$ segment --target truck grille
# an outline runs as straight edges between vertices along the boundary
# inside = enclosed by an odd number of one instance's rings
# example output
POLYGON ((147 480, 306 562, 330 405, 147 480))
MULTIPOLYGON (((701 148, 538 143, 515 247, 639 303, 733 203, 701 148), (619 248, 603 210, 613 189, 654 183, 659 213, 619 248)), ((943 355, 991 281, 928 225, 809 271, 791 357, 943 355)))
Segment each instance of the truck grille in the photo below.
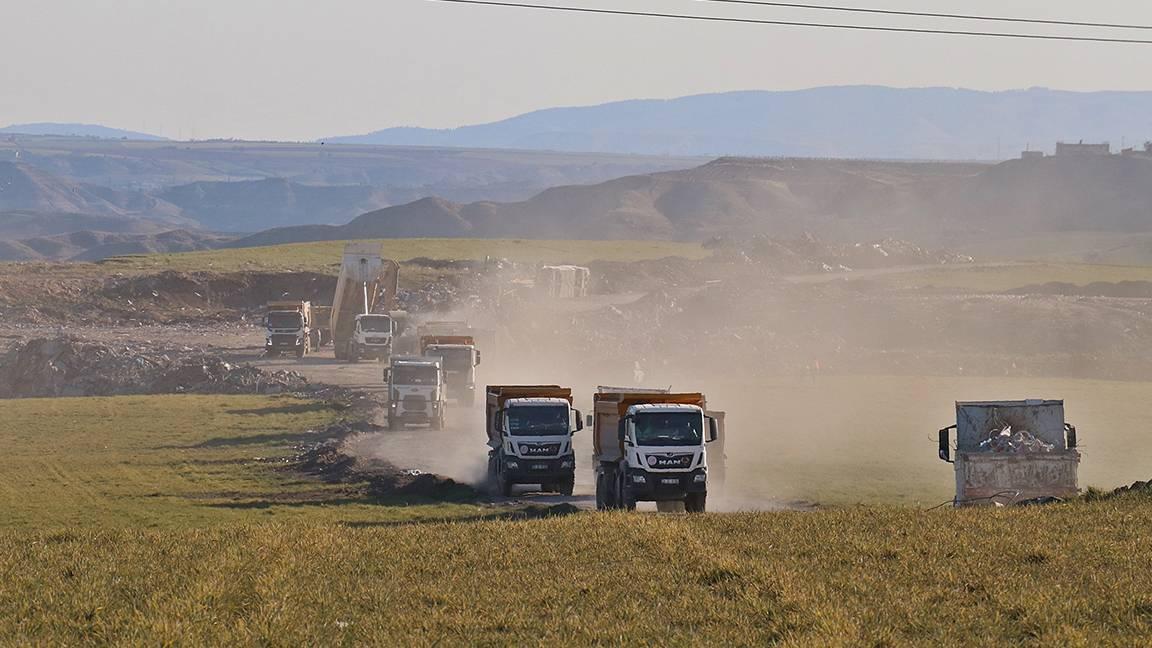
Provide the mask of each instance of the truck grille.
POLYGON ((549 444, 520 444, 519 449, 521 454, 526 457, 545 456, 555 456, 560 450, 560 443, 551 443, 549 444))
POLYGON ((384 344, 388 342, 388 338, 384 337, 367 337, 364 341, 368 344, 384 344))
POLYGON ((690 466, 694 456, 690 454, 677 454, 675 455, 649 455, 647 461, 649 467, 659 469, 686 468, 690 466))
POLYGON ((427 409, 427 401, 425 397, 417 395, 411 395, 403 397, 403 402, 405 410, 423 410, 427 409))
POLYGON ((295 344, 297 340, 297 336, 292 334, 273 334, 271 337, 271 341, 274 346, 290 346, 295 344))

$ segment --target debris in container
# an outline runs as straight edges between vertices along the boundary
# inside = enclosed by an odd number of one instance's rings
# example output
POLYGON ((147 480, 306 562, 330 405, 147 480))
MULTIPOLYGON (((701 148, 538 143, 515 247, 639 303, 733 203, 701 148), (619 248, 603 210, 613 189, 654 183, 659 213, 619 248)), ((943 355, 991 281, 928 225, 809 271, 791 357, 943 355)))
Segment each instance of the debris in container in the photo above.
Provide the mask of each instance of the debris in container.
POLYGON ((1053 452, 1055 446, 1040 440, 1028 430, 1019 430, 1013 431, 1011 425, 1007 425, 1002 428, 994 428, 989 433, 989 437, 979 444, 979 450, 984 451, 1011 453, 1053 452))

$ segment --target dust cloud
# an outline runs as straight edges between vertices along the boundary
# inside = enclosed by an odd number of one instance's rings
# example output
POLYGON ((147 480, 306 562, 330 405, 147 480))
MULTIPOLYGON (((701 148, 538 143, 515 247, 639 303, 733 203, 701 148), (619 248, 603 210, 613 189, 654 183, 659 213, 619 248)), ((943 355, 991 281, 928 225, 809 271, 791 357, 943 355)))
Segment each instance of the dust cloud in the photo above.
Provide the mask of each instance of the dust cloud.
MULTIPOLYGON (((862 502, 934 504, 952 497, 952 470, 936 458, 934 431, 953 422, 955 400, 1043 397, 1069 399, 1068 413, 1093 443, 1085 458, 1082 481, 1107 485, 1148 477, 1152 464, 1125 453, 1127 440, 1110 433, 1114 422, 1135 420, 1139 406, 1123 397, 1133 384, 1100 380, 1143 377, 1152 365, 1152 328, 1143 321, 1147 300, 1082 299, 1053 295, 968 294, 957 290, 900 287, 864 277, 848 282, 835 275, 785 279, 763 264, 712 259, 701 261, 674 259, 628 264, 593 264, 597 282, 592 297, 548 300, 514 288, 506 273, 478 273, 451 310, 420 314, 425 319, 467 320, 479 333, 483 358, 477 384, 557 384, 573 387, 577 408, 587 413, 598 385, 665 387, 707 393, 709 408, 727 412, 724 485, 709 493, 712 510, 764 510, 862 502), (1075 415, 1088 412, 1098 428, 1087 430, 1075 415)), ((444 432, 415 429, 357 438, 350 450, 479 485, 484 480, 486 451, 482 403, 473 408, 451 407, 444 432)), ((576 433, 577 495, 593 491, 591 429, 576 433)))

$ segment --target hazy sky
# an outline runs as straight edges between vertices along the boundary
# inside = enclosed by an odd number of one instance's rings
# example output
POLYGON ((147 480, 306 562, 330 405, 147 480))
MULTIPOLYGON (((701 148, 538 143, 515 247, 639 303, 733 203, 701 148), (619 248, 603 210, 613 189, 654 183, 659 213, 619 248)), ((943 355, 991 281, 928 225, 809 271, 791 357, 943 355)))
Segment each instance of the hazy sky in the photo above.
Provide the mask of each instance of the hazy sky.
MULTIPOLYGON (((537 108, 740 89, 791 89, 834 84, 932 85, 992 89, 1044 86, 1071 90, 1152 89, 1152 46, 1020 41, 856 32, 599 16, 464 6, 411 0, 0 0, 0 124, 40 121, 88 122, 185 138, 232 137, 282 139, 310 139, 404 125, 442 127, 495 120, 537 108)), ((1152 24, 1152 3, 1129 0, 930 0, 814 0, 828 4, 1152 24)), ((963 27, 964 23, 856 16, 797 10, 726 6, 687 0, 540 0, 545 3, 784 19, 963 27)), ((1004 30, 1057 31, 1025 26, 1002 26, 1004 30)))

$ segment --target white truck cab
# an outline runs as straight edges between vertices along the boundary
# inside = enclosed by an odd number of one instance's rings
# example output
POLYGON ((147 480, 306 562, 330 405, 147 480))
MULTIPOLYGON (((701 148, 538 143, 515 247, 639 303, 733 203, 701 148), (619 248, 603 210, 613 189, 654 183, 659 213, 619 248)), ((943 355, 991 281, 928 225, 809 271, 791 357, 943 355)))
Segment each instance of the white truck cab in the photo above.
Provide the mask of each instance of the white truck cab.
POLYGON ((395 323, 392 317, 386 314, 360 314, 355 316, 355 322, 352 339, 349 349, 349 360, 355 362, 361 358, 369 358, 386 361, 391 357, 395 327, 395 323))
POLYGON ((594 428, 597 464, 597 504, 600 509, 617 508, 634 509, 637 501, 668 502, 683 502, 686 512, 704 512, 709 484, 707 444, 719 439, 718 417, 708 411, 703 393, 627 392, 604 388, 594 396, 595 410, 591 417, 594 428))
POLYGON ((571 389, 553 385, 497 385, 487 387, 486 425, 489 451, 489 478, 499 495, 508 496, 514 484, 539 484, 542 491, 555 491, 567 496, 572 494, 574 484, 575 460, 572 444, 572 435, 583 428, 581 413, 572 407, 571 389))
POLYGON ((409 424, 426 424, 436 430, 442 429, 444 425, 446 402, 443 368, 439 358, 412 356, 391 356, 389 365, 384 369, 384 381, 388 387, 388 421, 390 429, 398 429, 409 424))

